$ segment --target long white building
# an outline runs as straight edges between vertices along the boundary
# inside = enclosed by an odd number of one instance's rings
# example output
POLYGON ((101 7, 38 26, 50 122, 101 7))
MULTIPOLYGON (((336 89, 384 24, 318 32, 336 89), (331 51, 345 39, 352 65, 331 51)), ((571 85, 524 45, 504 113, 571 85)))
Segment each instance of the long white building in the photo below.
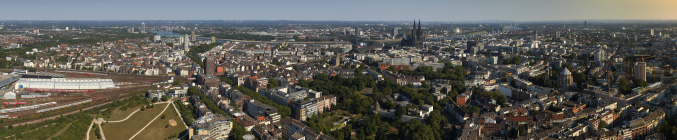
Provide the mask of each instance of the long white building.
POLYGON ((50 79, 28 78, 21 78, 15 83, 15 88, 26 88, 49 89, 101 89, 114 88, 115 85, 112 79, 107 79, 85 78, 54 78, 50 79))

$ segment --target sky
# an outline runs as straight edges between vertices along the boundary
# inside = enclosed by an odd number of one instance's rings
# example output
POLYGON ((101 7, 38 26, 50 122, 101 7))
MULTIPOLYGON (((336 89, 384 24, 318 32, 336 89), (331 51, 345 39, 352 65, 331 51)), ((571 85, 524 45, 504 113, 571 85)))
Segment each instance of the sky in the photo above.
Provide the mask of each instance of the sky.
POLYGON ((408 21, 418 18, 425 21, 485 21, 498 20, 521 21, 585 20, 677 20, 677 0, 1 0, 0 5, 0 20, 315 20, 324 21, 328 20, 351 21, 408 21))

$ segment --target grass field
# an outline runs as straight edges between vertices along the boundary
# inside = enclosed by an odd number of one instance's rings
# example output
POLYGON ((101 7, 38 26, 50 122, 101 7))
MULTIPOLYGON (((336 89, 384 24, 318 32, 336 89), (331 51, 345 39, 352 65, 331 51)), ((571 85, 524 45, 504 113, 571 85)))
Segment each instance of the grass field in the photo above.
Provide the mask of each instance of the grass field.
POLYGON ((138 135, 133 140, 162 140, 166 139, 170 136, 175 135, 174 139, 175 138, 180 136, 179 134, 187 130, 181 121, 181 119, 176 112, 171 105, 164 113, 166 118, 164 119, 159 118, 154 121, 144 130, 138 135), (173 126, 169 125, 169 119, 170 120, 174 120, 177 125, 173 126), (170 126, 167 128, 165 128, 166 124, 170 126))
POLYGON ((107 123, 103 126, 104 134, 106 137, 106 139, 117 140, 128 139, 142 128, 149 122, 159 114, 168 104, 157 104, 151 109, 147 109, 144 111, 140 111, 131 116, 129 119, 123 122, 115 123, 107 123))
POLYGON ((130 114, 136 110, 140 109, 140 107, 129 108, 125 111, 120 110, 120 112, 118 112, 118 111, 120 107, 119 107, 115 109, 111 112, 110 118, 105 118, 105 120, 114 121, 121 120, 125 118, 130 114))

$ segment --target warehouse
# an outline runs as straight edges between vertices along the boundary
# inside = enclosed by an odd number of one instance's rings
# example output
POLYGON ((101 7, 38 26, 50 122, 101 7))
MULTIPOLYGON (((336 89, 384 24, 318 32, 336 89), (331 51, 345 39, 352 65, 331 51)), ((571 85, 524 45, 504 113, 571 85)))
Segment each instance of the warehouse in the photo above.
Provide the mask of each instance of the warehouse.
POLYGON ((49 79, 27 78, 22 78, 15 83, 15 88, 24 88, 47 89, 101 89, 114 88, 115 84, 113 83, 112 79, 107 79, 85 78, 55 78, 49 79))
POLYGON ((4 87, 20 79, 20 75, 13 74, 11 75, 0 75, 0 87, 4 87))

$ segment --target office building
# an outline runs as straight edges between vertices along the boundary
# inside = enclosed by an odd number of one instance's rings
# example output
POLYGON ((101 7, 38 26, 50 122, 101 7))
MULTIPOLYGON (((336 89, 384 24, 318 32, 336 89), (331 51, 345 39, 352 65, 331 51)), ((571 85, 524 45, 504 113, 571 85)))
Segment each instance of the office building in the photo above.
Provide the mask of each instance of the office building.
POLYGON ((243 108, 245 112, 246 113, 250 116, 258 121, 263 121, 268 120, 272 123, 279 122, 281 117, 278 113, 277 109, 271 106, 258 101, 251 99, 253 100, 246 101, 243 108))
POLYGON ((644 62, 639 62, 635 63, 634 71, 634 75, 635 79, 641 79, 645 81, 646 81, 646 63, 644 62))
POLYGON ((284 117, 286 118, 282 118, 281 122, 282 128, 282 137, 286 139, 299 139, 320 140, 335 140, 335 138, 333 138, 319 131, 315 130, 304 124, 301 121, 293 119, 289 117, 284 117))
POLYGON ((146 33, 145 27, 146 29, 145 24, 143 21, 141 24, 140 32, 142 33, 146 33))
POLYGON ((268 32, 266 33, 272 35, 277 33, 277 29, 270 28, 269 29, 268 28, 266 32, 268 32))
POLYGON ((191 40, 193 41, 197 41, 197 37, 194 30, 192 31, 191 32, 191 40))
POLYGON ((597 50, 594 54, 594 61, 601 62, 605 60, 606 59, 604 50, 600 48, 600 49, 597 50))
POLYGON ((190 39, 187 34, 184 34, 184 44, 183 42, 184 46, 184 49, 187 51, 189 51, 190 48, 189 47, 190 39))
POLYGON ((205 69, 205 74, 208 75, 214 75, 215 69, 216 69, 215 66, 215 60, 212 58, 207 58, 204 63, 206 68, 205 69))
POLYGON ((292 112, 292 116, 296 119, 303 121, 306 121, 307 119, 308 118, 315 114, 318 114, 319 112, 318 107, 318 103, 316 99, 312 98, 311 99, 305 100, 300 100, 295 102, 291 104, 292 112))
POLYGON ((159 35, 155 35, 153 39, 154 42, 160 42, 161 40, 161 36, 159 35))

